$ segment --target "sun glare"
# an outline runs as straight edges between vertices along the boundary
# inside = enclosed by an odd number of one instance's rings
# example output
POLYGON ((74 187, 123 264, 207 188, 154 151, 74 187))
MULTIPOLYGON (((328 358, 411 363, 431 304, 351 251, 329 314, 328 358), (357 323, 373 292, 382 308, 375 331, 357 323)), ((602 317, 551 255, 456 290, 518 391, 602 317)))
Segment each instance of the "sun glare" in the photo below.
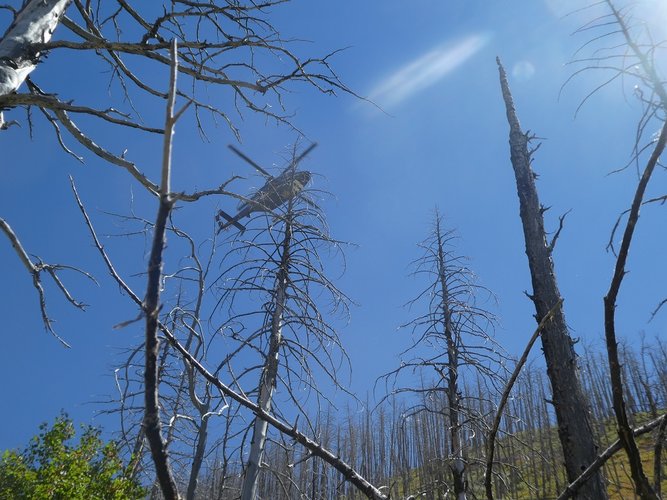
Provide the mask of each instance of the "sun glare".
POLYGON ((636 10, 633 16, 645 22, 655 42, 661 42, 667 39, 667 2, 664 0, 642 0, 636 4, 636 10))

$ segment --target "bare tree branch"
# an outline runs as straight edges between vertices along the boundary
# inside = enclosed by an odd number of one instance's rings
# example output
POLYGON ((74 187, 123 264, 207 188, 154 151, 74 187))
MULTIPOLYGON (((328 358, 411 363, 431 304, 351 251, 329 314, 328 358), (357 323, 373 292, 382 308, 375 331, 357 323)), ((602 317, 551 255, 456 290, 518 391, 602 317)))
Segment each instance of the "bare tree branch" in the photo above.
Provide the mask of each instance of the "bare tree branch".
MULTIPOLYGON (((563 492, 558 496, 557 500, 564 500, 573 497, 580 488, 591 476, 595 471, 600 469, 614 454, 623 449, 623 445, 620 439, 618 439, 597 457, 575 481, 569 484, 563 492)), ((667 419, 667 414, 663 414, 662 416, 632 431, 634 438, 649 432, 657 427, 663 428, 667 419)))
POLYGON ((78 301, 74 298, 61 280, 57 273, 62 270, 71 270, 81 274, 95 283, 97 283, 90 274, 75 267, 67 266, 60 264, 49 264, 44 262, 39 259, 35 263, 30 257, 17 236, 11 227, 4 219, 0 218, 0 230, 6 235, 19 258, 26 269, 32 276, 34 288, 37 290, 40 304, 40 309, 43 323, 46 329, 66 347, 71 347, 66 341, 55 332, 52 325, 53 321, 47 312, 46 299, 41 277, 42 272, 47 272, 56 285, 63 294, 69 303, 79 309, 84 310, 86 306, 84 303, 78 301))

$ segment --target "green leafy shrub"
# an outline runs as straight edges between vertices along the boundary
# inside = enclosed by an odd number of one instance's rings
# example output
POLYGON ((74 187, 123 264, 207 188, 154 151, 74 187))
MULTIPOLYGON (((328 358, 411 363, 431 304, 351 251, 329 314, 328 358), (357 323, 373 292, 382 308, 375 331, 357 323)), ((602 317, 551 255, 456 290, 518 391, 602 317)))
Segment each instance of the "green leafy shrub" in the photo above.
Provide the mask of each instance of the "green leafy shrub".
POLYGON ((31 443, 22 452, 6 450, 0 459, 0 499, 60 499, 67 500, 126 499, 143 498, 147 492, 135 479, 130 477, 128 470, 121 459, 115 442, 104 443, 100 437, 100 431, 90 426, 82 428, 82 433, 78 443, 73 443, 76 432, 73 423, 67 415, 60 415, 51 428, 45 423, 40 426, 40 434, 32 438, 31 443))

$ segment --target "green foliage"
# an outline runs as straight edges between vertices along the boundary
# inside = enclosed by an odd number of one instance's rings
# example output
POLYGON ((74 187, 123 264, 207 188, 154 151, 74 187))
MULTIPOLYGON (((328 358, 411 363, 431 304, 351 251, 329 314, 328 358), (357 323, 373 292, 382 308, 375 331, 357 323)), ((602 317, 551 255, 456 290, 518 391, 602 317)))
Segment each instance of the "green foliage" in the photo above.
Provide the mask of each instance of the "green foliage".
POLYGON ((65 499, 69 500, 122 499, 142 498, 146 495, 145 489, 129 476, 128 471, 120 457, 115 442, 104 443, 100 438, 100 431, 91 427, 83 427, 81 436, 77 444, 71 443, 76 433, 72 422, 67 415, 60 415, 51 428, 45 423, 40 426, 40 434, 32 438, 31 443, 21 452, 6 450, 0 459, 0 500, 19 499, 65 499))

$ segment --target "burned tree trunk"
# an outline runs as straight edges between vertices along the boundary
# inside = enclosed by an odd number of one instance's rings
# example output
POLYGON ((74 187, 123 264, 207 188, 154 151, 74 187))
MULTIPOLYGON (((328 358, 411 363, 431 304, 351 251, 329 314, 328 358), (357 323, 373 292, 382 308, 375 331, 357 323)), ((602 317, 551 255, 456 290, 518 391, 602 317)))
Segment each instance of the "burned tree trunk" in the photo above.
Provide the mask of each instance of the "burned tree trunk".
MULTIPOLYGON (((573 348, 573 342, 568 332, 562 305, 555 310, 551 321, 544 325, 541 338, 553 395, 552 399, 558 424, 558 432, 564 455, 564 462, 568 479, 573 482, 597 457, 597 448, 591 427, 589 405, 578 376, 576 355, 573 348)), ((561 299, 554 272, 552 257, 553 243, 547 243, 543 217, 544 208, 540 205, 531 166, 530 136, 521 130, 504 69, 498 58, 501 86, 510 128, 511 160, 515 174, 520 205, 520 216, 522 221, 533 289, 531 297, 536 309, 536 319, 538 324, 561 299)), ((598 472, 579 490, 578 499, 606 499, 607 495, 602 472, 598 472)))
MULTIPOLYGON (((271 410, 273 395, 278 378, 278 365, 282 336, 282 330, 284 319, 284 311, 287 299, 287 289, 289 277, 290 255, 292 235, 291 216, 291 202, 285 225, 285 232, 282 244, 282 253, 279 268, 276 276, 275 297, 269 321, 270 334, 269 349, 266 356, 259 387, 258 407, 268 414, 271 410)), ((241 494, 241 500, 255 500, 257 496, 258 482, 262 459, 265 450, 268 431, 268 422, 256 416, 254 423, 251 446, 241 494)))
MULTIPOLYGON (((435 233, 437 244, 437 259, 436 264, 441 290, 442 301, 441 305, 442 311, 443 333, 446 341, 447 351, 446 377, 447 383, 446 391, 450 423, 450 461, 449 465, 452 473, 454 492, 454 497, 458 500, 467 500, 466 492, 467 488, 465 460, 463 454, 463 428, 461 422, 461 407, 460 388, 458 383, 460 358, 459 349, 452 317, 450 290, 447 281, 448 263, 445 255, 443 233, 440 226, 440 220, 436 214, 435 233)), ((443 369, 441 373, 444 379, 445 374, 443 369)))

